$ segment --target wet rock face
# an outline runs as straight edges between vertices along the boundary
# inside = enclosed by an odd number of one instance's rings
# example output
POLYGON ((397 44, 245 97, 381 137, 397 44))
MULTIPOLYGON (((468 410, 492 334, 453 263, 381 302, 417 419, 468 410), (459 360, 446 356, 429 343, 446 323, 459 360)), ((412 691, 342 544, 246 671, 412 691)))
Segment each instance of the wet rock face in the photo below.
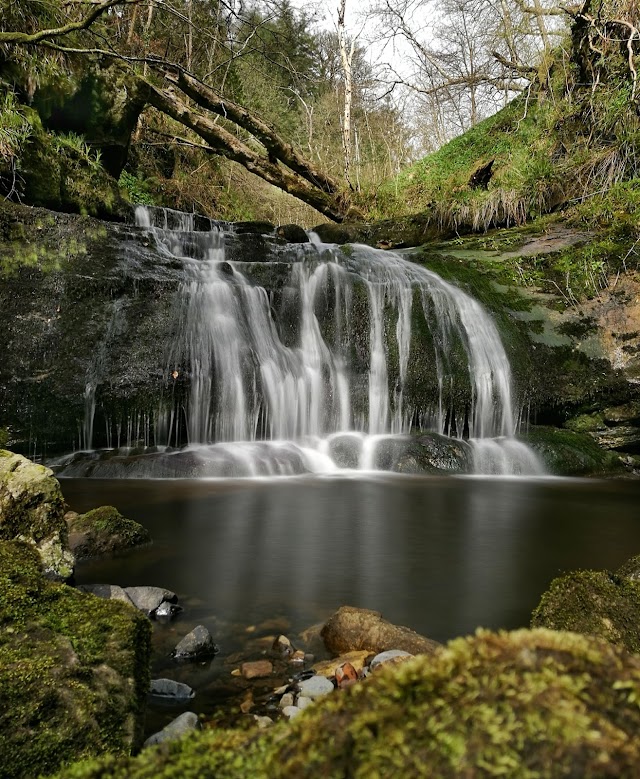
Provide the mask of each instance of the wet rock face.
POLYGON ((35 546, 40 556, 43 570, 50 579, 68 580, 73 575, 74 557, 67 547, 67 527, 64 519, 63 500, 59 484, 49 469, 31 462, 20 455, 0 449, 0 540, 22 540, 35 546))

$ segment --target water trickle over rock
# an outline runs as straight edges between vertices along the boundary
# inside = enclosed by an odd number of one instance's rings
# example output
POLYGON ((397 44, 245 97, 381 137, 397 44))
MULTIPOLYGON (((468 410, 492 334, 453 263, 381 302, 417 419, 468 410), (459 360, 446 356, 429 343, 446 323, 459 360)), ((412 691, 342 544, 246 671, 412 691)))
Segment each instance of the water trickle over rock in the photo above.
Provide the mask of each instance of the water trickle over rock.
MULTIPOLYGON (((266 243, 262 234, 240 242, 231 225, 210 222, 197 216, 140 206, 135 213, 138 225, 147 231, 163 258, 182 270, 182 280, 175 295, 173 332, 167 343, 163 380, 154 406, 138 417, 107 424, 109 444, 116 448, 140 442, 162 448, 160 453, 123 457, 121 452, 64 462, 65 475, 246 476, 329 471, 343 467, 392 470, 401 460, 405 440, 414 429, 470 440, 475 470, 490 473, 539 473, 538 461, 526 446, 516 441, 510 365, 494 322, 478 302, 431 271, 397 254, 358 245, 341 248, 313 241, 299 244, 266 243)), ((105 353, 100 345, 88 372, 81 440, 86 449, 93 447, 95 397, 105 353)), ((119 326, 120 310, 117 300, 105 330, 105 345, 119 326)))

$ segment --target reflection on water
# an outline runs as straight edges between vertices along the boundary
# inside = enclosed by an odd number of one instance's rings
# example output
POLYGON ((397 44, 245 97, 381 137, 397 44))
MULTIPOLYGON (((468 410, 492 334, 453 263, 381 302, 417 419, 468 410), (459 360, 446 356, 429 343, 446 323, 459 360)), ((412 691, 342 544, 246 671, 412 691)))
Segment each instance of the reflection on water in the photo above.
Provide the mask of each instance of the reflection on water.
POLYGON ((338 605, 347 604, 377 609, 386 617, 440 641, 473 631, 477 626, 508 629, 528 624, 528 616, 551 579, 560 572, 578 568, 615 568, 640 549, 640 482, 458 478, 427 478, 384 476, 376 478, 301 478, 268 482, 118 481, 62 480, 63 491, 71 508, 82 511, 104 503, 114 504, 126 515, 144 524, 154 537, 154 545, 118 559, 81 564, 78 570, 78 581, 161 585, 176 591, 187 608, 183 620, 213 624, 217 620, 246 624, 277 615, 285 616, 296 630, 327 617, 338 605))

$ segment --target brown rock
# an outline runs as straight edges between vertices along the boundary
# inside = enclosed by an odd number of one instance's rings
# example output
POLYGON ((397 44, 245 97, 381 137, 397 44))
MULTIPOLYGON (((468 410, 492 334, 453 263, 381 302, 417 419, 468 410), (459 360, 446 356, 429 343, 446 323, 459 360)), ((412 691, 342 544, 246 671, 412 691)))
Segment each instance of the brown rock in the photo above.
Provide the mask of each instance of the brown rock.
POLYGON ((313 665, 313 669, 315 673, 329 678, 335 676, 338 668, 342 665, 348 663, 357 671, 361 671, 365 665, 365 661, 373 654, 370 650, 366 649, 349 652, 331 660, 321 661, 313 665))
POLYGON ((432 654, 442 647, 439 643, 418 634, 409 628, 395 625, 381 618, 380 612, 347 606, 343 606, 329 619, 322 629, 321 634, 327 650, 336 655, 356 650, 368 650, 374 654, 390 649, 401 649, 414 654, 432 654))
POLYGON ((346 662, 339 666, 336 670, 335 676, 338 687, 342 688, 352 684, 358 680, 358 674, 352 663, 346 662))
POLYGON ((256 678, 261 678, 269 676, 273 673, 273 664, 268 660, 260 660, 256 661, 246 662, 241 665, 241 672, 243 677, 248 680, 256 678))

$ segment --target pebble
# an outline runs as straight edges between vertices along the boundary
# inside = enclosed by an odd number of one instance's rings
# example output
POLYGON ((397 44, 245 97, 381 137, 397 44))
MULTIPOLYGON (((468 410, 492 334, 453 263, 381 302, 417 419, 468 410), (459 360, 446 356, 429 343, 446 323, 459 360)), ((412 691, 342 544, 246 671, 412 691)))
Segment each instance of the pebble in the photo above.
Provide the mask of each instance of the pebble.
POLYGON ((283 709, 283 714, 290 719, 292 719, 300 714, 302 710, 296 706, 288 706, 283 709))
POLYGON ((248 680, 256 678, 261 678, 269 676, 273 673, 273 664, 268 660, 257 660, 259 661, 246 662, 241 665, 241 673, 244 678, 248 680))
POLYGON ((313 699, 323 696, 333 691, 334 687, 333 683, 323 676, 315 675, 298 683, 298 687, 301 694, 305 697, 313 699))
POLYGON ((289 707, 294 705, 294 698, 293 694, 289 692, 284 694, 280 700, 279 704, 280 708, 285 709, 283 708, 289 707))
POLYGON ((284 657, 288 657, 294 654, 295 650, 291 642, 287 636, 281 634, 277 637, 273 643, 272 649, 280 653, 284 657))
POLYGON ((299 709, 303 710, 313 703, 311 698, 305 696, 299 695, 297 699, 296 704, 299 709))
POLYGON ((264 716, 254 715, 254 720, 256 721, 258 728, 263 729, 270 727, 273 724, 273 720, 268 716, 264 716))
POLYGON ((414 656, 406 651, 396 649, 394 650, 387 650, 376 655, 372 660, 370 664, 371 671, 382 665, 402 662, 414 656))
POLYGON ((181 702, 194 697, 195 693, 193 689, 187 685, 167 678, 151 679, 150 688, 150 694, 163 699, 177 702, 181 702))

